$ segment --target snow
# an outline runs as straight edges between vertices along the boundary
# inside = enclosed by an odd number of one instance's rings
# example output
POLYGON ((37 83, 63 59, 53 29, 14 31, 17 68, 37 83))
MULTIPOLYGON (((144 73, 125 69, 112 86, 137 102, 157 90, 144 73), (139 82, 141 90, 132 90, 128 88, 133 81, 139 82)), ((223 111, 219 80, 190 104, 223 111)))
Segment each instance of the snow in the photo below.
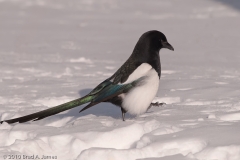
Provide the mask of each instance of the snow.
POLYGON ((91 64, 93 62, 89 59, 84 58, 86 57, 81 57, 77 59, 70 59, 70 62, 74 63, 79 62, 91 64))
POLYGON ((113 74, 130 55, 139 37, 146 31, 155 29, 163 32, 175 50, 174 52, 163 49, 160 54, 162 67, 162 75, 158 92, 153 102, 163 102, 167 104, 160 107, 153 107, 144 114, 137 116, 126 114, 126 121, 122 122, 120 109, 108 103, 102 103, 83 112, 79 113, 82 106, 50 117, 39 121, 11 125, 4 123, 0 125, 0 159, 9 159, 8 155, 31 156, 48 157, 52 156, 60 160, 217 160, 240 160, 240 108, 239 95, 240 65, 239 61, 240 37, 239 27, 240 23, 240 0, 206 0, 196 1, 188 0, 165 0, 139 1, 101 0, 97 1, 87 0, 74 1, 70 0, 0 0, 0 76, 0 120, 19 117, 45 109, 83 96, 98 84, 113 74))

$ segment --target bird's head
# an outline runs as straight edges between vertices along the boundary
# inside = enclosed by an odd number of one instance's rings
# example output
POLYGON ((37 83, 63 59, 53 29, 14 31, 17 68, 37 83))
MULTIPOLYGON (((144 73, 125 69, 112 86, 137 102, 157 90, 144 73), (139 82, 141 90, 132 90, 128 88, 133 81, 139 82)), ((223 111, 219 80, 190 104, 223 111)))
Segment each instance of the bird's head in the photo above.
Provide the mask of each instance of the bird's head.
POLYGON ((156 30, 151 30, 153 31, 149 31, 145 33, 140 37, 139 42, 142 43, 146 44, 150 49, 153 49, 158 51, 163 48, 166 48, 171 50, 174 51, 174 49, 168 42, 166 36, 162 33, 156 30))

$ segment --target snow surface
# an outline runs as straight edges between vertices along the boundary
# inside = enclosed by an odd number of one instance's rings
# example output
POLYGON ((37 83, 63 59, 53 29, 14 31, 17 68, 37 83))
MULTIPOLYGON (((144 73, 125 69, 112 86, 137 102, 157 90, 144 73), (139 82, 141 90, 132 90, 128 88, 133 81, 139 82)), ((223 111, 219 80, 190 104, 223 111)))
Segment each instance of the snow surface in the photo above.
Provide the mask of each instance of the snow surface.
POLYGON ((240 75, 240 34, 239 30, 240 22, 240 0, 234 0, 154 0, 150 1, 92 0, 0 0, 0 86, 1 90, 0 99, 0 120, 19 117, 57 105, 85 95, 98 84, 113 74, 130 55, 134 46, 141 34, 149 30, 156 29, 162 31, 174 47, 175 51, 161 50, 162 74, 159 90, 155 101, 164 102, 168 104, 158 108, 154 106, 146 113, 136 117, 126 114, 126 122, 122 122, 120 109, 104 102, 81 113, 78 113, 82 106, 36 122, 9 125, 5 123, 0 126, 0 159, 4 159, 6 155, 35 156, 57 156, 57 160, 205 160, 240 160, 240 103, 239 99, 240 91, 239 85, 240 75))

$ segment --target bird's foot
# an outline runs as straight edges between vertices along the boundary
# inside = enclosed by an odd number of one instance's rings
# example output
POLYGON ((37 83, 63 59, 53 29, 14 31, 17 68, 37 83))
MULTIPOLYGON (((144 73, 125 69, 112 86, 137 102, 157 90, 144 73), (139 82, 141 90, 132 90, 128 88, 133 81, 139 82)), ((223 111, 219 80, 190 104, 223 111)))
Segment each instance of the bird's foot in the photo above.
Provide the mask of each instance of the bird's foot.
POLYGON ((156 102, 155 103, 151 103, 148 109, 150 109, 152 107, 160 107, 164 105, 166 105, 166 103, 162 102, 163 103, 156 102))

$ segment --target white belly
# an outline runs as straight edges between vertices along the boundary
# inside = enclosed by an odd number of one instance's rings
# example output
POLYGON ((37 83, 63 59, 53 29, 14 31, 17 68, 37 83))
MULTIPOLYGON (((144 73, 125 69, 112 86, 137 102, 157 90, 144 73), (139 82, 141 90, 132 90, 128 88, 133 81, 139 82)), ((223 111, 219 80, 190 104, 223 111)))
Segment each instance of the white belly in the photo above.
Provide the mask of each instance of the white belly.
MULTIPOLYGON (((159 79, 158 74, 153 68, 149 68, 149 70, 145 70, 142 76, 146 76, 146 77, 141 85, 136 87, 126 94, 120 96, 123 98, 122 107, 129 113, 134 115, 138 115, 143 113, 146 112, 146 111, 154 98, 155 97, 159 87, 159 79)), ((132 77, 128 78, 131 79, 131 78, 132 77)), ((146 64, 145 67, 146 69, 146 64)), ((151 65, 147 66, 148 67, 151 65)))

